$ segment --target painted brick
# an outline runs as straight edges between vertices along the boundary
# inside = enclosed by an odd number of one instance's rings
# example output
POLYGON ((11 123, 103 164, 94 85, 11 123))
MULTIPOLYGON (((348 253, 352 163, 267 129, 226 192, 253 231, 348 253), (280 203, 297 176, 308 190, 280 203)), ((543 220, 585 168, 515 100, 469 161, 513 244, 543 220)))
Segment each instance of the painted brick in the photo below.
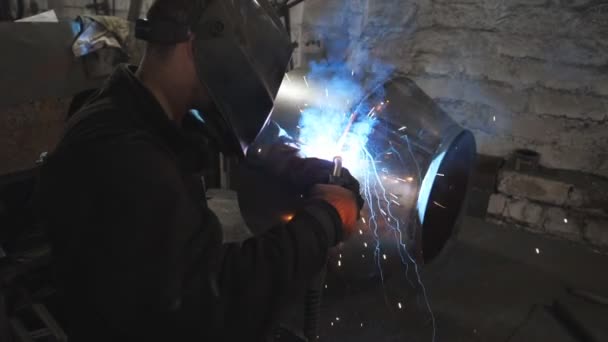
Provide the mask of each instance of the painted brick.
POLYGON ((543 227, 547 233, 576 241, 580 241, 582 238, 582 224, 577 218, 569 217, 565 210, 553 207, 555 208, 549 208, 545 211, 543 219, 543 227))
POLYGON ((608 247, 608 220, 602 219, 592 219, 586 221, 584 226, 583 233, 585 240, 596 246, 605 248, 608 247))
POLYGON ((486 82, 482 80, 469 80, 446 78, 439 78, 422 76, 414 78, 420 88, 421 88, 433 98, 443 98, 457 100, 465 100, 472 103, 478 103, 487 105, 503 111, 519 112, 524 111, 527 105, 528 98, 527 93, 507 87, 486 82))
POLYGON ((573 187, 571 184, 550 180, 543 178, 519 173, 512 171, 502 171, 499 175, 498 191, 511 196, 526 198, 545 203, 560 205, 564 205, 568 199, 569 193, 573 187))
POLYGON ((531 228, 538 230, 542 228, 543 207, 537 204, 531 202, 525 199, 512 199, 507 202, 504 213, 504 216, 509 219, 526 225, 531 228))
POLYGON ((487 213, 493 215, 498 216, 502 216, 507 205, 508 199, 504 195, 500 194, 492 194, 490 197, 487 210, 487 213))
POLYGON ((538 90, 533 93, 530 100, 530 110, 539 114, 557 115, 577 119, 585 119, 597 121, 602 121, 608 119, 608 99, 582 95, 566 94, 554 91, 546 90, 538 90))

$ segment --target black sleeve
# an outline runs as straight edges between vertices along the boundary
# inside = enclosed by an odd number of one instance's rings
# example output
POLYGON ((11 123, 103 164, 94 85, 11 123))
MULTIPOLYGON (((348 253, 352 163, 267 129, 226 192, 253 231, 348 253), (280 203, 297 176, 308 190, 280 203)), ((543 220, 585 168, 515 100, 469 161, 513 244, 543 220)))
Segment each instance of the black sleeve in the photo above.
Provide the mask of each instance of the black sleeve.
POLYGON ((283 299, 295 289, 308 283, 312 277, 320 271, 326 262, 328 250, 341 240, 341 221, 335 209, 326 202, 318 201, 312 203, 295 215, 292 221, 286 225, 273 228, 260 236, 249 239, 242 244, 228 244, 223 247, 223 261, 220 276, 221 295, 226 301, 229 322, 235 323, 234 328, 249 331, 258 336, 269 326, 270 320, 280 307, 283 299))
MULTIPOLYGON (((171 334, 169 322, 180 305, 184 277, 190 265, 190 241, 198 237, 201 227, 200 209, 189 197, 175 163, 167 152, 152 142, 139 139, 131 139, 88 151, 90 156, 85 159, 90 188, 85 189, 93 199, 93 212, 90 223, 96 227, 88 239, 90 247, 87 253, 90 259, 89 280, 93 305, 110 330, 120 332, 121 335, 142 338, 142 334, 171 334)), ((195 239, 203 244, 207 239, 195 239)))
MULTIPOLYGON (((196 301, 203 306, 209 305, 204 298, 213 298, 205 293, 194 299, 190 296, 183 297, 182 289, 192 286, 184 283, 188 279, 197 279, 202 291, 207 291, 206 285, 211 277, 216 280, 219 299, 224 309, 226 327, 230 328, 233 322, 241 333, 248 332, 258 336, 266 329, 279 300, 297 285, 306 282, 321 269, 326 260, 328 249, 341 240, 341 221, 335 209, 325 201, 312 201, 286 225, 273 228, 263 235, 249 239, 241 244, 210 245, 211 228, 202 221, 199 205, 190 198, 175 164, 160 147, 144 141, 136 141, 116 146, 96 155, 94 178, 100 226, 109 228, 99 238, 100 246, 93 274, 97 292, 109 294, 100 296, 97 304, 102 310, 103 316, 117 329, 147 329, 168 319, 179 306, 181 301, 196 301), (218 261, 216 270, 206 267, 208 260, 192 260, 193 255, 199 258, 212 258, 218 261), (198 246, 191 246, 194 240, 198 246)), ((192 310, 190 316, 214 307, 210 305, 200 311, 192 310)), ((198 317, 184 317, 195 322, 198 317)), ((200 325, 203 330, 206 323, 201 319, 200 325)))

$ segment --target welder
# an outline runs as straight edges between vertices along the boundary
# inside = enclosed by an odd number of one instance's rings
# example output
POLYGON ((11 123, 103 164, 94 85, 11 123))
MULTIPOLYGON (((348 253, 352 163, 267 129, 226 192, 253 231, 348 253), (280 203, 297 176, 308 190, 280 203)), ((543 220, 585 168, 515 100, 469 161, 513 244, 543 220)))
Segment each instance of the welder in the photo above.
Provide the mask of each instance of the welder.
POLYGON ((137 36, 147 42, 145 56, 138 67, 122 66, 85 103, 70 119, 62 139, 41 170, 40 183, 40 208, 51 238, 59 291, 65 311, 65 323, 71 341, 264 341, 272 328, 277 310, 293 289, 310 281, 323 267, 330 249, 348 236, 355 224, 361 205, 357 181, 347 175, 344 187, 326 184, 332 169, 331 162, 300 158, 290 149, 269 149, 267 171, 299 187, 309 199, 289 222, 272 227, 265 233, 236 244, 223 243, 220 222, 207 207, 204 185, 199 174, 205 167, 208 137, 196 135, 194 109, 212 135, 220 139, 225 153, 236 152, 246 159, 247 150, 269 119, 273 101, 290 58, 292 48, 279 20, 266 0, 225 1, 221 0, 156 0, 144 20, 137 22, 137 36))

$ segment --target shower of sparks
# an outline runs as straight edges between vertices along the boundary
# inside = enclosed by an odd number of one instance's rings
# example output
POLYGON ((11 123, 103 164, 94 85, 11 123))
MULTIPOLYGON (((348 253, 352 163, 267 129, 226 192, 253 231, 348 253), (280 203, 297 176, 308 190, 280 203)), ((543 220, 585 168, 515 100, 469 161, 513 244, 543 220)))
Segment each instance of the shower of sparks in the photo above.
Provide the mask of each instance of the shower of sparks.
MULTIPOLYGON (((367 242, 363 242, 364 249, 370 247, 374 250, 373 259, 379 271, 381 282, 384 283, 383 260, 387 260, 387 255, 382 252, 380 233, 382 229, 393 232, 401 263, 405 266, 405 273, 409 282, 409 268, 411 264, 432 322, 433 330, 432 341, 435 341, 436 334, 434 314, 431 309, 425 287, 420 277, 417 262, 408 250, 410 248, 405 244, 410 229, 418 229, 415 223, 411 224, 409 219, 396 214, 394 211, 402 207, 401 196, 396 194, 393 189, 402 189, 394 186, 405 187, 415 182, 422 182, 422 176, 406 131, 406 125, 399 128, 401 139, 407 146, 407 151, 413 167, 417 171, 416 178, 412 176, 395 177, 382 167, 383 163, 393 160, 400 160, 405 167, 409 167, 399 152, 393 148, 382 151, 367 149, 368 138, 390 100, 372 104, 367 109, 361 104, 354 110, 345 108, 321 108, 305 107, 299 125, 299 135, 296 140, 304 156, 331 160, 338 155, 343 158, 343 165, 360 181, 362 194, 367 206, 366 218, 360 218, 373 238, 372 247, 367 242), (390 185, 392 191, 387 191, 390 185)), ((329 99, 329 88, 325 88, 325 94, 329 99)), ((446 207, 434 201, 435 206, 446 207)), ((304 81, 309 88, 308 80, 304 77, 304 81)), ((338 260, 338 267, 342 266, 341 260, 338 260)), ((363 231, 359 229, 359 234, 363 236, 363 231)), ((333 90, 332 94, 341 93, 333 90)), ((352 102, 347 98, 347 105, 352 102)), ((350 76, 355 76, 353 70, 350 76)), ((363 260, 366 254, 361 254, 363 260)), ((403 308, 400 302, 399 309, 403 308)))

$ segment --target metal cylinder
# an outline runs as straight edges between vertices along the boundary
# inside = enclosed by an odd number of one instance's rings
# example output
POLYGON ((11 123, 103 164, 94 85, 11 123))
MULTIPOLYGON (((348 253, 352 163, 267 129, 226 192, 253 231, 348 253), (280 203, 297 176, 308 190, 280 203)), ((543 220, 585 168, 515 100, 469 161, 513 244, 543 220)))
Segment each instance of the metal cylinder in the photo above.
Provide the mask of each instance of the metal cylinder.
MULTIPOLYGON (((329 82, 316 81, 307 77, 308 70, 297 69, 287 75, 278 94, 272 117, 297 144, 301 144, 303 152, 310 152, 306 145, 311 138, 301 132, 308 123, 304 117, 310 108, 327 106, 333 103, 343 103, 341 114, 331 111, 319 113, 318 118, 323 121, 330 115, 343 115, 336 121, 340 149, 344 152, 342 165, 360 180, 366 202, 356 236, 340 248, 344 258, 365 258, 380 261, 388 254, 397 256, 405 262, 426 263, 437 257, 453 234, 465 202, 468 185, 476 154, 476 147, 473 135, 455 122, 427 95, 411 80, 401 74, 393 74, 377 82, 362 82, 364 90, 353 98, 352 93, 335 91, 329 82), (349 145, 358 143, 343 138, 362 133, 362 123, 370 123, 365 127, 365 139, 359 141, 365 148, 353 158, 349 145)), ((240 188, 239 200, 243 216, 254 233, 262 231, 287 211, 297 208, 301 195, 292 191, 275 179, 264 179, 264 175, 254 170, 244 170, 247 179, 240 188)), ((322 142, 310 156, 330 159, 338 153, 322 142)), ((353 269, 348 271, 349 262, 333 263, 330 259, 330 269, 340 267, 343 272, 361 273, 360 263, 351 263, 353 269)), ((332 130, 331 124, 323 124, 320 130, 332 130)))

